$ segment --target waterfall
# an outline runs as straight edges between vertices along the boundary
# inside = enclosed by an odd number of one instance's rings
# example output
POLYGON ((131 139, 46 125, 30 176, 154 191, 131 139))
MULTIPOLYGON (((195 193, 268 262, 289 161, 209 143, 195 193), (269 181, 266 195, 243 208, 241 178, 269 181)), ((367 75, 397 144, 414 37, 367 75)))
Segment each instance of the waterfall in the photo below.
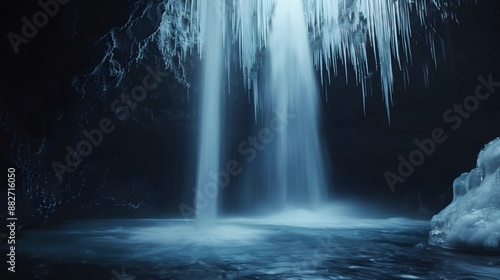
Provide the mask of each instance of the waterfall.
POLYGON ((421 68, 427 84, 430 81, 428 76, 445 54, 444 40, 440 38, 438 23, 446 20, 458 21, 456 12, 461 4, 476 0, 166 0, 166 1, 134 1, 130 16, 123 26, 114 28, 98 40, 98 49, 105 50, 101 62, 89 73, 73 80, 73 86, 85 94, 91 88, 100 88, 103 92, 125 88, 136 66, 142 66, 141 60, 156 59, 158 70, 162 65, 179 83, 187 86, 187 98, 194 93, 198 94, 199 138, 197 147, 196 183, 194 183, 194 201, 179 203, 179 211, 185 219, 192 218, 194 212, 199 221, 214 221, 221 199, 219 194, 222 187, 215 185, 213 172, 220 172, 231 159, 223 156, 234 143, 225 143, 229 139, 222 116, 227 113, 223 110, 233 104, 222 104, 226 94, 224 87, 238 67, 243 74, 244 94, 253 110, 254 128, 248 130, 262 132, 264 136, 271 137, 267 128, 277 119, 284 122, 284 128, 272 131, 272 139, 263 137, 270 142, 260 151, 258 162, 249 163, 243 175, 239 175, 237 187, 265 196, 241 199, 248 200, 248 207, 254 206, 256 199, 266 204, 315 204, 325 197, 324 188, 328 185, 319 128, 317 86, 326 91, 330 87, 324 85, 334 82, 333 77, 345 74, 344 81, 359 85, 364 107, 371 85, 380 86, 389 121, 394 83, 398 83, 396 73, 406 86, 410 84, 410 70, 421 68), (192 62, 199 56, 203 64, 200 83, 195 80, 192 62), (160 21, 157 29, 150 33, 150 28, 160 21), (314 74, 318 75, 319 83, 314 83, 314 74), (315 74, 310 71, 312 64, 315 69, 315 74), (259 177, 253 181, 246 178, 259 177))
MULTIPOLYGON (((168 38, 169 33, 172 42, 181 60, 196 46, 204 64, 200 111, 200 135, 195 204, 198 221, 209 221, 216 219, 220 188, 211 179, 210 173, 217 172, 227 159, 220 156, 226 152, 223 134, 224 124, 221 118, 223 95, 223 78, 231 76, 229 63, 235 62, 243 72, 243 85, 254 108, 255 131, 262 124, 261 119, 270 124, 277 119, 283 121, 276 131, 262 129, 259 134, 264 135, 265 147, 255 147, 262 155, 258 165, 248 170, 246 178, 254 178, 240 185, 264 197, 265 204, 276 206, 302 205, 315 206, 326 197, 328 183, 321 134, 319 128, 318 84, 315 77, 318 72, 320 84, 331 83, 331 75, 337 75, 341 64, 345 69, 345 80, 360 85, 363 97, 363 109, 369 88, 367 76, 378 73, 389 122, 395 70, 407 73, 409 66, 422 63, 413 59, 411 49, 420 42, 411 36, 416 25, 422 27, 423 38, 429 49, 428 57, 436 63, 435 21, 449 19, 457 20, 452 10, 461 3, 447 5, 445 0, 390 1, 367 0, 186 0, 182 3, 168 0, 159 38, 168 38), (354 78, 348 79, 348 65, 354 70, 354 78), (179 32, 173 31, 180 26, 179 32)), ((248 205, 253 205, 257 197, 250 198, 244 197, 248 205)), ((423 67, 425 74, 429 71, 426 63, 423 67)), ((174 64, 170 59, 166 59, 167 65, 174 64)), ((164 44, 158 44, 164 50, 164 44)))
POLYGON ((302 0, 277 0, 272 19, 272 27, 267 40, 268 51, 266 73, 263 78, 262 82, 269 85, 263 95, 263 106, 269 115, 282 114, 283 121, 271 146, 263 152, 272 154, 272 158, 269 162, 270 166, 265 166, 256 172, 255 177, 269 177, 268 181, 271 197, 270 204, 283 207, 292 204, 312 206, 316 205, 325 198, 327 184, 322 153, 319 129, 319 111, 318 103, 319 95, 310 46, 308 38, 308 32, 302 0))
POLYGON ((195 193, 195 203, 197 223, 201 226, 205 226, 211 224, 216 217, 217 213, 219 192, 219 187, 210 179, 210 173, 217 171, 220 165, 221 148, 222 144, 221 139, 222 126, 221 111, 223 106, 221 105, 223 92, 222 88, 223 54, 224 53, 222 36, 224 27, 223 15, 218 8, 220 6, 215 4, 218 0, 200 2, 201 8, 201 21, 206 23, 202 25, 204 38, 204 51, 202 83, 203 87, 202 94, 200 100, 200 129, 197 177, 195 193))

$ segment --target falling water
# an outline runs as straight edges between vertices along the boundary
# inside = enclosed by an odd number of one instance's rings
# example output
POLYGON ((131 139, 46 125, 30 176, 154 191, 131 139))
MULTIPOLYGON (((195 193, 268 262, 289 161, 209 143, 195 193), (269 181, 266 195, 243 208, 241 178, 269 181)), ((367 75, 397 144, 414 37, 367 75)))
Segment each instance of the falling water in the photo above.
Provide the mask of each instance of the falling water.
POLYGON ((223 24, 222 15, 215 5, 208 1, 204 1, 199 3, 206 6, 202 8, 202 21, 205 21, 204 27, 204 51, 205 51, 203 71, 203 89, 200 101, 200 124, 199 151, 195 200, 197 224, 201 226, 205 226, 211 224, 217 215, 219 189, 210 178, 210 173, 217 171, 220 164, 221 134, 221 124, 222 80, 223 60, 222 34, 223 24))
MULTIPOLYGON (((266 178, 267 203, 281 207, 293 204, 312 206, 318 204, 324 197, 326 182, 318 126, 318 95, 311 50, 309 44, 307 25, 302 0, 281 0, 276 2, 272 18, 272 28, 266 39, 268 45, 265 74, 260 82, 264 85, 264 97, 260 103, 265 115, 270 120, 275 117, 275 129, 270 146, 265 152, 270 160, 260 167, 254 169, 253 177, 266 178)), ((207 5, 201 8, 200 21, 206 23, 202 25, 204 59, 203 78, 203 90, 201 98, 201 124, 196 192, 197 222, 202 225, 211 224, 217 214, 219 190, 215 182, 211 181, 210 175, 220 167, 222 149, 221 136, 222 121, 221 116, 222 89, 221 84, 224 57, 225 6, 200 1, 197 5, 207 5)), ((252 84, 255 90, 258 86, 255 79, 252 84)), ((251 184, 246 184, 246 188, 256 188, 251 184)), ((245 24, 252 24, 251 17, 245 24)), ((251 30, 248 25, 241 28, 251 30)))
POLYGON ((265 75, 262 82, 269 85, 264 93, 264 105, 269 115, 274 115, 281 120, 281 126, 277 133, 274 145, 264 152, 273 154, 272 166, 268 168, 259 169, 256 177, 270 176, 271 199, 271 205, 285 206, 295 204, 313 206, 325 198, 326 179, 319 130, 318 100, 319 96, 310 46, 308 38, 308 32, 302 0, 277 0, 272 19, 272 28, 268 38, 267 76, 265 75))

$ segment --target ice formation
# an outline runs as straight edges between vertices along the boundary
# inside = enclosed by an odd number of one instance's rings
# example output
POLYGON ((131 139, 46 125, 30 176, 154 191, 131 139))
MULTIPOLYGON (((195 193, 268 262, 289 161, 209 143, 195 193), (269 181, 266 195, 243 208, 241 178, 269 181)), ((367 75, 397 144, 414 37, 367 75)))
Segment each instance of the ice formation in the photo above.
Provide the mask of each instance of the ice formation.
MULTIPOLYGON (((308 35, 313 54, 315 67, 319 71, 322 82, 331 81, 331 70, 336 75, 340 61, 346 69, 350 63, 355 71, 355 82, 361 85, 363 97, 367 97, 367 77, 373 72, 380 72, 382 90, 388 116, 392 98, 395 70, 408 72, 408 67, 413 64, 412 57, 412 29, 419 25, 425 29, 423 36, 428 47, 431 58, 437 68, 436 48, 440 45, 444 49, 443 42, 436 40, 436 19, 456 18, 453 10, 462 1, 426 0, 402 0, 396 1, 366 0, 311 0, 302 2, 308 28, 308 35), (375 63, 369 59, 375 57, 375 63)), ((237 50, 227 49, 225 63, 229 75, 229 64, 235 60, 244 72, 245 87, 252 93, 254 101, 258 100, 258 77, 256 73, 262 66, 262 54, 268 46, 268 35, 272 28, 272 19, 277 0, 211 0, 209 5, 203 0, 186 0, 183 6, 171 0, 166 2, 166 10, 160 30, 160 34, 171 34, 174 27, 185 21, 190 23, 188 36, 169 36, 174 42, 170 45, 178 46, 180 59, 196 46, 199 54, 203 53, 206 28, 204 16, 210 5, 214 6, 226 24, 226 28, 222 29, 222 40, 227 43, 237 45, 237 50)), ((426 80, 429 69, 425 63, 422 67, 426 80)), ((259 102, 254 102, 257 115, 259 102)), ((165 42, 159 41, 161 45, 165 47, 165 42)), ((405 85, 408 78, 405 74, 405 85)))
POLYGON ((492 250, 500 250, 500 138, 497 138, 486 145, 479 154, 477 161, 477 167, 455 179, 453 185, 454 197, 452 203, 439 213, 433 217, 431 224, 432 229, 430 233, 429 243, 448 248, 462 248, 492 250))

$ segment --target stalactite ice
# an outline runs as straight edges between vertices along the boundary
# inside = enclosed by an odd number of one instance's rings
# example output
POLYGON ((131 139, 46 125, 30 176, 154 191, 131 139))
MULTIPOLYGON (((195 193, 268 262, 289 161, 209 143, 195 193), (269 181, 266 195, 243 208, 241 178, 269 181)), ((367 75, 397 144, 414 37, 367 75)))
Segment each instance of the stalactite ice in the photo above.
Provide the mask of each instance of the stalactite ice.
MULTIPOLYGON (((315 67, 320 73, 323 82, 325 77, 331 83, 331 74, 338 74, 339 62, 347 69, 350 65, 355 73, 355 83, 361 85, 363 99, 367 96, 368 86, 365 78, 372 72, 380 72, 381 87, 389 121, 394 81, 394 71, 399 70, 404 71, 412 62, 412 28, 423 27, 431 58, 437 66, 435 34, 436 32, 432 25, 436 19, 444 20, 448 18, 456 19, 452 9, 465 1, 423 0, 399 0, 395 1, 375 0, 309 0, 302 2, 306 16, 315 67), (370 61, 368 50, 372 50, 375 61, 370 61)), ((266 51, 268 43, 268 35, 272 27, 272 16, 277 0, 216 0, 204 5, 205 0, 186 0, 183 5, 166 4, 166 14, 174 14, 190 20, 190 38, 176 37, 175 40, 183 40, 179 43, 184 51, 187 45, 197 45, 199 53, 203 52, 204 43, 203 10, 212 4, 226 19, 228 28, 224 29, 222 39, 237 43, 237 53, 227 55, 237 58, 244 75, 244 85, 256 101, 260 94, 254 85, 258 84, 258 72, 262 66, 262 54, 266 51), (182 6, 182 12, 177 10, 182 6)), ((257 106, 254 113, 258 114, 257 106)))

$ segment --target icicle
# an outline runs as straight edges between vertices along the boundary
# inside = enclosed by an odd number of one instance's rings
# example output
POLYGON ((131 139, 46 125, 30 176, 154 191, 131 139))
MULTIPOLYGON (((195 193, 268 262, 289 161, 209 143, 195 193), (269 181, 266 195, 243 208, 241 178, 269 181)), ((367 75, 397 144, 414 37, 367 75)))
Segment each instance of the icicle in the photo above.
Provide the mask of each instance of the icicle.
MULTIPOLYGON (((413 29, 418 27, 410 19, 417 17, 416 24, 422 27, 425 40, 435 67, 438 62, 435 39, 436 31, 430 16, 436 10, 440 11, 440 19, 457 20, 452 6, 460 5, 462 1, 458 1, 452 4, 442 0, 303 0, 304 14, 312 47, 314 68, 319 72, 322 86, 332 82, 332 74, 338 76, 339 63, 343 64, 346 82, 348 78, 348 71, 353 70, 356 83, 361 86, 364 104, 369 89, 366 77, 371 69, 380 73, 383 98, 388 114, 393 101, 394 70, 402 71, 405 87, 410 84, 408 65, 412 65, 413 29), (367 50, 372 50, 373 54, 367 54, 367 50)), ((204 47, 203 41, 207 14, 203 12, 209 6, 219 2, 221 15, 226 20, 222 35, 223 45, 235 44, 235 53, 227 53, 227 79, 231 78, 230 59, 234 59, 235 63, 243 72, 244 86, 247 91, 249 100, 258 106, 259 94, 255 85, 256 81, 253 77, 262 67, 262 52, 266 50, 267 42, 271 27, 271 20, 277 0, 184 0, 180 5, 175 1, 165 1, 166 14, 162 20, 162 28, 166 29, 160 33, 160 39, 166 42, 158 42, 164 56, 171 56, 173 50, 183 61, 196 45, 201 59, 204 47), (182 17, 190 23, 187 37, 175 36, 174 21, 183 22, 174 17, 182 17), (167 46, 172 37, 175 50, 167 46)), ((446 59, 444 44, 439 37, 443 54, 446 59)), ((430 71, 424 67, 425 74, 427 77, 430 71)), ((257 114, 259 108, 255 107, 253 111, 257 114)))
POLYGON ((257 122, 258 112, 259 97, 258 86, 257 78, 255 76, 253 79, 253 86, 254 104, 254 110, 255 122, 257 122))
POLYGON ((430 84, 429 79, 429 67, 427 63, 425 63, 423 67, 424 83, 426 88, 429 88, 430 84))

